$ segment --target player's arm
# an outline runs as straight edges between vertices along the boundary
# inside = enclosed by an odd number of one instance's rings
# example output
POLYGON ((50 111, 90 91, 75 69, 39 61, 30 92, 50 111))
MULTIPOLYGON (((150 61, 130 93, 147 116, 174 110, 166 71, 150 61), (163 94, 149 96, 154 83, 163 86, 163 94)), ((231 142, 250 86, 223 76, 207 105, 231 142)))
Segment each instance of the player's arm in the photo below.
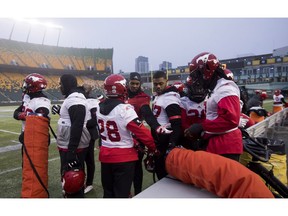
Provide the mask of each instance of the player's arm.
POLYGON ((88 120, 86 126, 88 128, 92 128, 97 126, 97 119, 96 114, 97 108, 95 107, 90 110, 91 115, 91 119, 88 120))
POLYGON ((145 145, 151 152, 156 150, 156 146, 155 145, 154 140, 149 129, 145 127, 139 118, 135 118, 127 124, 127 129, 131 131, 139 141, 145 145))
POLYGON ((284 98, 285 97, 281 98, 281 102, 284 104, 288 104, 287 103, 284 98))
POLYGON ((80 105, 78 104, 70 107, 68 110, 71 122, 71 130, 69 143, 68 148, 70 151, 75 152, 78 147, 82 134, 83 127, 86 113, 86 109, 84 105, 80 105))
POLYGON ((158 122, 151 109, 149 105, 148 104, 144 104, 140 109, 140 113, 141 112, 143 117, 147 123, 151 128, 151 129, 155 130, 160 126, 161 126, 158 122))
POLYGON ((213 132, 222 132, 238 127, 240 118, 240 111, 239 98, 236 96, 229 96, 221 99, 218 103, 218 112, 217 110, 218 117, 212 120, 205 119, 202 125, 204 130, 206 131, 213 132))
POLYGON ((24 112, 22 111, 23 107, 23 103, 16 109, 15 110, 13 114, 13 118, 17 120, 25 120, 26 118, 26 112, 24 112))
POLYGON ((50 111, 49 110, 48 108, 44 107, 40 107, 35 110, 36 113, 40 113, 44 115, 42 116, 48 116, 50 111))
POLYGON ((170 124, 171 122, 171 127, 173 132, 171 133, 169 142, 174 144, 177 145, 177 143, 181 135, 182 129, 181 110, 180 106, 177 104, 172 104, 168 106, 167 106, 165 110, 169 119, 170 124))

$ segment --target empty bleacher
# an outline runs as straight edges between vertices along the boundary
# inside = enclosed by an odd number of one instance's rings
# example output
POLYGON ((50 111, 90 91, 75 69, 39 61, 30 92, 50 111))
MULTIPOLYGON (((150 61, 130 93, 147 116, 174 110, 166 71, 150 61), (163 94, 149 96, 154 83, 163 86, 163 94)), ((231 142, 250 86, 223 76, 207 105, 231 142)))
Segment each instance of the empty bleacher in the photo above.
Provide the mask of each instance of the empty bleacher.
POLYGON ((62 74, 71 73, 77 77, 78 85, 82 85, 85 83, 89 83, 93 88, 93 92, 96 94, 103 94, 103 81, 108 75, 112 73, 112 61, 113 49, 102 49, 74 48, 62 47, 43 45, 16 41, 4 39, 0 39, 0 103, 19 102, 21 101, 23 79, 30 73, 40 73, 46 77, 48 84, 46 91, 48 97, 52 100, 64 99, 59 89, 59 79, 62 74))
POLYGON ((113 49, 100 49, 78 48, 72 48, 43 45, 15 41, 4 39, 0 39, 0 64, 24 66, 36 68, 64 69, 75 70, 94 70, 100 72, 112 72, 110 71, 106 71, 107 68, 112 68, 112 61, 113 49))

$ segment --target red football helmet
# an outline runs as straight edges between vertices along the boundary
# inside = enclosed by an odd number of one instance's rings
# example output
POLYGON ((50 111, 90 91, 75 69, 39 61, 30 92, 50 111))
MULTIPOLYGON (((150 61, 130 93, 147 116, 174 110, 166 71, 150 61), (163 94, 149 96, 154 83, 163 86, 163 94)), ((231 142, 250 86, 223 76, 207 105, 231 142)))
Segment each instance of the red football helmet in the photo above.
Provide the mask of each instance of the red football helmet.
POLYGON ((281 90, 279 89, 278 89, 274 91, 274 93, 277 97, 278 96, 281 94, 281 90))
POLYGON ((121 75, 117 74, 112 74, 105 79, 104 83, 104 87, 105 93, 108 98, 113 98, 126 97, 127 93, 126 83, 126 79, 121 75))
POLYGON ((262 94, 262 90, 258 90, 260 89, 254 91, 256 92, 254 93, 258 94, 262 94))
POLYGON ((174 85, 176 87, 178 92, 180 93, 184 91, 185 86, 182 82, 178 81, 177 81, 173 83, 173 87, 174 85))
POLYGON ((62 181, 63 190, 68 194, 72 194, 77 192, 81 190, 81 189, 84 185, 85 179, 85 173, 83 169, 75 168, 65 172, 63 176, 62 181))
POLYGON ((45 78, 41 75, 37 73, 32 73, 25 77, 22 87, 23 92, 28 93, 33 93, 38 92, 46 88, 47 86, 47 82, 45 78))
POLYGON ((234 80, 234 76, 231 70, 228 69, 224 69, 224 72, 229 80, 234 80))
POLYGON ((267 92, 263 91, 262 92, 260 95, 261 100, 264 100, 268 98, 267 92))
POLYGON ((212 76, 217 68, 221 65, 219 61, 215 55, 211 53, 207 52, 203 52, 195 56, 192 60, 189 66, 190 73, 192 73, 197 70, 201 71, 204 80, 208 80, 211 79, 212 76))

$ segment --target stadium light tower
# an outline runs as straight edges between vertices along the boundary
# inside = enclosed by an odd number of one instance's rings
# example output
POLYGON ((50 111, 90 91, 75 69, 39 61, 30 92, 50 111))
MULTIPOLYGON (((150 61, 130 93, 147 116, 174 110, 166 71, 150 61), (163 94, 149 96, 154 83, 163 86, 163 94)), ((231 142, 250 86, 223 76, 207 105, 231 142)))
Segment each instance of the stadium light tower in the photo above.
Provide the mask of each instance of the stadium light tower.
POLYGON ((39 23, 38 21, 33 19, 32 21, 32 19, 26 22, 30 23, 29 24, 29 30, 27 36, 26 42, 28 42, 30 36, 32 25, 35 25, 39 23))
POLYGON ((62 28, 63 28, 62 26, 53 24, 54 23, 46 22, 41 22, 35 19, 31 19, 15 18, 14 21, 13 25, 11 30, 9 39, 11 39, 15 26, 16 21, 18 21, 25 22, 29 24, 29 30, 27 35, 26 42, 30 41, 29 40, 30 35, 32 26, 35 25, 40 25, 45 27, 45 29, 42 41, 42 46, 44 43, 44 41, 46 36, 47 28, 51 28, 58 29, 59 31, 57 41, 57 47, 59 42, 59 41, 62 28))
POLYGON ((44 44, 45 36, 46 38, 47 28, 51 28, 58 29, 58 34, 57 43, 57 47, 59 42, 61 31, 63 27, 59 25, 56 25, 52 23, 47 22, 45 23, 40 23, 45 26, 45 30, 42 42, 42 46, 44 44))
POLYGON ((15 22, 13 22, 13 25, 10 33, 9 40, 11 40, 14 29, 15 25, 15 22))
POLYGON ((62 28, 59 28, 59 30, 57 42, 57 48, 58 46, 60 37, 62 28))

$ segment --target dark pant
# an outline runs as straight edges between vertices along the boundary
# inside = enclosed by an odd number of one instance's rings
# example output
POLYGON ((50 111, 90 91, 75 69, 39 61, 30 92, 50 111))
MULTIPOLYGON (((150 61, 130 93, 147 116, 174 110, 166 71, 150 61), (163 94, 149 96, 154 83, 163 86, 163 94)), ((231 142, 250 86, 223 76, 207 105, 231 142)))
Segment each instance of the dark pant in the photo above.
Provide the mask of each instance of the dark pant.
POLYGON ((91 185, 93 184, 95 169, 95 161, 94 152, 95 144, 95 140, 91 140, 89 144, 88 151, 85 160, 87 173, 86 174, 87 178, 86 179, 86 186, 91 185))
POLYGON ((135 168, 135 172, 133 181, 134 191, 134 195, 135 195, 139 194, 142 190, 143 177, 143 173, 142 162, 144 155, 144 153, 139 151, 138 154, 138 161, 136 163, 135 168))
POLYGON ((104 190, 104 194, 103 198, 128 198, 129 196, 132 183, 134 175, 136 161, 131 161, 133 162, 111 163, 101 163, 101 178, 103 190, 104 190))
MULTIPOLYGON (((60 173, 61 175, 61 182, 62 180, 62 176, 64 173, 66 169, 67 163, 67 151, 61 151, 61 150, 59 151, 61 163, 60 173)), ((85 160, 88 149, 89 148, 84 148, 86 149, 81 149, 81 151, 77 152, 77 157, 79 161, 79 162, 84 169, 84 160, 85 160)), ((80 191, 79 191, 73 194, 65 194, 65 197, 68 198, 84 198, 84 184, 82 188, 80 191)))
POLYGON ((157 135, 153 134, 153 137, 156 137, 156 146, 157 148, 160 152, 161 153, 160 156, 155 157, 155 172, 158 179, 159 180, 165 177, 167 174, 165 166, 165 156, 169 142, 169 135, 157 135))

